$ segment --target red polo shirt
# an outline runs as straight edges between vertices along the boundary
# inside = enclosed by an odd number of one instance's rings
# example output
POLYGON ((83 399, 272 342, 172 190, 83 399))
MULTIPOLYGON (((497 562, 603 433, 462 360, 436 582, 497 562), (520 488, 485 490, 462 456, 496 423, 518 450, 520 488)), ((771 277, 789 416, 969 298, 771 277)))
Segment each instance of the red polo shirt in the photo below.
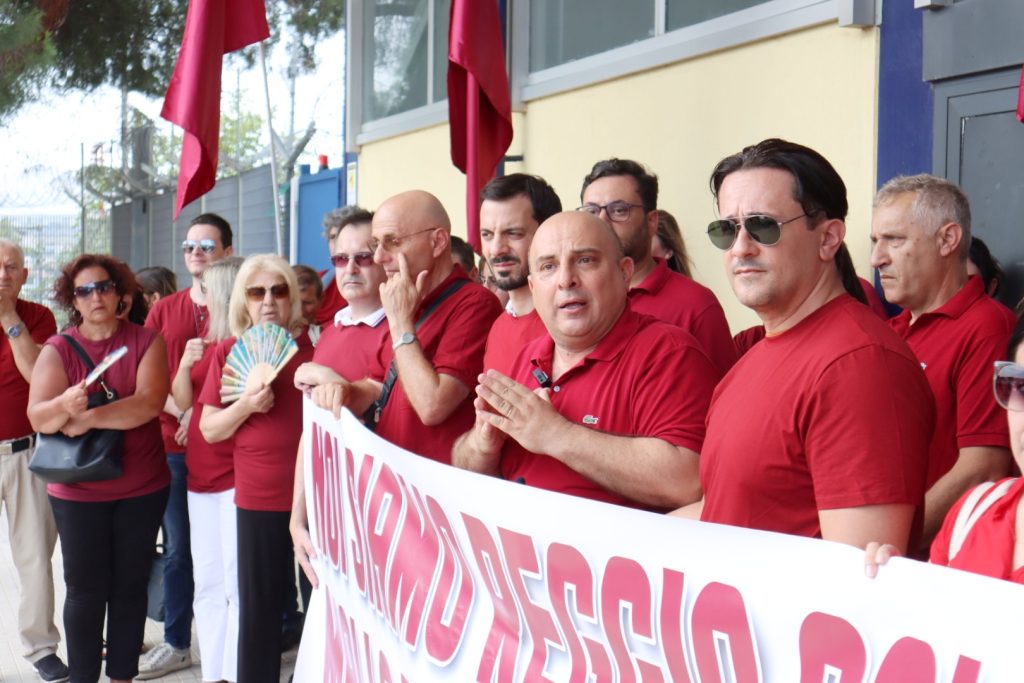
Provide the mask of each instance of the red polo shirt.
MULTIPOLYGON (((377 429, 379 435, 402 448, 446 464, 450 464, 452 446, 456 438, 471 428, 475 419, 472 390, 482 369, 484 348, 488 332, 494 320, 501 312, 500 302, 489 290, 476 283, 468 282, 433 310, 416 333, 420 348, 437 373, 455 377, 471 390, 466 397, 441 424, 429 427, 424 425, 406 397, 400 376, 396 382, 388 403, 382 413, 377 429)), ((457 264, 450 275, 423 299, 419 311, 426 308, 456 279, 468 280, 463 269, 457 264)), ((378 353, 376 366, 370 374, 383 379, 394 356, 390 336, 378 353)), ((414 318, 419 321, 420 312, 414 318)))
MULTIPOLYGON (((274 404, 268 413, 253 413, 239 426, 234 435, 235 503, 240 508, 256 511, 290 511, 293 490, 294 471, 299 440, 302 434, 302 393, 294 388, 294 372, 300 364, 312 360, 314 349, 305 330, 297 339, 298 351, 279 373, 270 386, 274 395, 274 404)), ((216 347, 199 403, 218 408, 228 407, 220 400, 221 378, 225 361, 236 340, 230 337, 216 347)))
MULTIPOLYGON (((562 374, 552 386, 551 400, 558 413, 571 422, 616 435, 654 437, 699 453, 704 440, 706 416, 711 395, 718 379, 718 372, 694 338, 682 329, 634 312, 627 307, 615 325, 582 362, 562 374)), ((550 456, 529 452, 510 438, 503 446, 501 468, 506 479, 558 492, 623 505, 642 507, 638 504, 606 489, 550 456)), ((531 370, 539 368, 551 377, 554 343, 549 335, 532 341, 516 359, 510 376, 531 389, 540 387, 531 370)))
MULTIPOLYGON (((0 440, 18 439, 34 433, 27 416, 27 406, 29 390, 29 384, 18 370, 10 343, 5 333, 0 332, 0 396, 4 397, 4 408, 0 422, 0 440)), ((38 304, 18 299, 15 303, 15 310, 24 325, 22 335, 30 335, 35 343, 41 345, 56 333, 56 325, 54 317, 50 310, 38 304)))
POLYGON ((1005 411, 996 403, 992 390, 993 362, 1004 358, 1009 337, 1015 324, 1015 318, 1010 310, 987 296, 980 277, 973 275, 954 296, 937 310, 923 314, 912 324, 907 309, 890 321, 890 325, 906 342, 920 362, 935 398, 937 420, 935 432, 931 442, 931 464, 928 481, 929 487, 956 463, 960 449, 970 447, 1009 447, 1005 411))
MULTIPOLYGON (((158 300, 149 313, 144 326, 159 331, 166 342, 170 378, 175 376, 187 341, 194 338, 206 336, 208 329, 208 316, 207 308, 194 303, 191 298, 189 287, 158 300)), ((174 416, 161 411, 160 418, 161 432, 165 453, 182 453, 186 448, 178 444, 175 439, 178 423, 174 416)))
MULTIPOLYGON (((199 493, 213 493, 226 491, 234 487, 233 438, 212 445, 206 441, 199 427, 202 411, 200 406, 193 410, 188 427, 188 438, 186 450, 187 480, 187 490, 199 493)), ((193 392, 193 405, 197 404, 205 383, 210 374, 209 369, 215 355, 216 347, 210 346, 205 349, 203 357, 189 369, 193 392)))
POLYGON ((323 296, 314 322, 324 328, 333 323, 336 313, 347 305, 345 300, 340 292, 336 278, 332 276, 324 285, 323 296))
MULTIPOLYGON (((389 342, 389 329, 387 321, 382 312, 380 316, 346 325, 339 321, 329 323, 324 329, 314 351, 313 362, 329 367, 349 381, 357 381, 368 376, 372 366, 376 366, 376 357, 383 345, 389 342)), ((379 376, 374 376, 379 381, 383 379, 379 376)))
POLYGON ((712 291, 688 277, 670 270, 664 260, 656 259, 656 267, 642 282, 628 291, 632 310, 680 327, 690 333, 700 344, 719 371, 719 376, 724 375, 736 360, 735 346, 722 307, 712 291))
POLYGON ((711 403, 700 470, 705 496, 702 520, 811 537, 821 536, 818 511, 881 504, 923 504, 928 466, 928 443, 934 423, 934 410, 927 382, 910 349, 867 307, 843 293, 780 335, 768 337, 753 346, 717 386, 711 403))
POLYGON ((506 310, 494 322, 488 335, 484 357, 484 370, 493 369, 511 377, 511 368, 516 357, 529 342, 548 333, 536 310, 522 316, 514 316, 506 310))

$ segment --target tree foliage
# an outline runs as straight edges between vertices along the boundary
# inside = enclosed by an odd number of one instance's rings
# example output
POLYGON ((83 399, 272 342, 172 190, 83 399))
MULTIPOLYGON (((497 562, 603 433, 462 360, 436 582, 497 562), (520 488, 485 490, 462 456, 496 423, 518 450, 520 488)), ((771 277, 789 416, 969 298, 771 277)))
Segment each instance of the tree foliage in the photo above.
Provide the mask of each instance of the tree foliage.
POLYGON ((13 0, 0 0, 0 122, 35 96, 45 84, 47 74, 54 61, 55 53, 52 42, 44 28, 45 15, 39 8, 33 6, 25 7, 18 6, 13 0))

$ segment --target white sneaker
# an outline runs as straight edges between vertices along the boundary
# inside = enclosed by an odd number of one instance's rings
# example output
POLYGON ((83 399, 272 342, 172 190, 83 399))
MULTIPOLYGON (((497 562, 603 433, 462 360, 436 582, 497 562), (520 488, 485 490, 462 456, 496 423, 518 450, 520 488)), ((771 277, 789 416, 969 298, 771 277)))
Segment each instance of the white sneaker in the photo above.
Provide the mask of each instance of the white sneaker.
POLYGON ((147 680, 161 677, 175 671, 191 667, 192 663, 191 653, 189 649, 177 649, 167 643, 163 642, 153 648, 141 657, 139 663, 139 673, 135 678, 139 680, 147 680))

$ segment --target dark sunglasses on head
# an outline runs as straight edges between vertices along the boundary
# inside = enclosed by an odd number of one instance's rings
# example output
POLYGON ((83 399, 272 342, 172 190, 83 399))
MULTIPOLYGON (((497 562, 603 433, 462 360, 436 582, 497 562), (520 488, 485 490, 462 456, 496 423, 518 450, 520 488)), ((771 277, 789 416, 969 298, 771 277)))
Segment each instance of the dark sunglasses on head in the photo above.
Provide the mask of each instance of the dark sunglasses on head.
POLYGON ((994 365, 993 388, 996 399, 1000 406, 1011 411, 1024 411, 1024 367, 1011 362, 997 361, 994 365))
POLYGON ((182 249, 185 254, 190 254, 197 248, 201 250, 206 254, 212 253, 216 248, 216 242, 211 239, 203 239, 198 241, 192 240, 184 240, 181 245, 182 249))
MULTIPOLYGON (((772 246, 780 241, 782 226, 811 215, 812 212, 808 212, 784 221, 780 221, 770 216, 753 214, 746 216, 741 225, 755 241, 766 246, 772 246)), ((740 223, 734 219, 720 219, 711 222, 707 229, 707 234, 714 245, 720 249, 725 250, 730 249, 734 244, 740 229, 740 223)))
POLYGON ((96 281, 84 285, 76 286, 73 291, 75 297, 79 299, 84 299, 90 297, 94 292, 101 295, 105 294, 114 290, 115 286, 114 282, 107 278, 106 280, 96 281))
POLYGON ((365 268, 373 265, 373 253, 369 252, 360 252, 352 255, 341 253, 331 256, 331 261, 335 268, 346 268, 350 261, 355 261, 356 265, 362 268, 365 268))
POLYGON ((269 287, 257 286, 247 287, 245 291, 248 300, 253 302, 262 301, 264 300, 268 291, 274 299, 284 299, 289 297, 290 292, 289 285, 285 283, 283 284, 276 284, 269 287))

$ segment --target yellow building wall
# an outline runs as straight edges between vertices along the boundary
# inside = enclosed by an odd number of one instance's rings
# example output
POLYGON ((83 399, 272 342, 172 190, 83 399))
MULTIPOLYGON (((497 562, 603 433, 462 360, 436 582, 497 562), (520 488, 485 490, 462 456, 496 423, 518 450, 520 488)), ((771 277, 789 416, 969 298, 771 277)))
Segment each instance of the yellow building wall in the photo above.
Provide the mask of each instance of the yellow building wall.
MULTIPOLYGON (((695 269, 694 278, 716 291, 734 333, 760 321, 735 300, 724 272, 721 253, 708 242, 704 229, 715 213, 708 185, 709 172, 720 159, 766 137, 782 137, 813 147, 829 159, 846 182, 851 208, 847 223, 847 241, 859 273, 868 278, 870 208, 875 186, 878 30, 843 28, 831 23, 528 102, 525 114, 516 116, 516 135, 509 153, 525 155, 523 164, 507 164, 507 172, 521 171, 542 175, 554 186, 566 208, 577 207, 582 179, 595 161, 614 156, 636 159, 648 165, 660 179, 659 205, 679 218, 695 269)), ((371 208, 395 192, 416 187, 436 193, 450 212, 456 232, 465 235, 465 179, 450 163, 447 124, 365 145, 359 151, 359 202, 371 208)))

